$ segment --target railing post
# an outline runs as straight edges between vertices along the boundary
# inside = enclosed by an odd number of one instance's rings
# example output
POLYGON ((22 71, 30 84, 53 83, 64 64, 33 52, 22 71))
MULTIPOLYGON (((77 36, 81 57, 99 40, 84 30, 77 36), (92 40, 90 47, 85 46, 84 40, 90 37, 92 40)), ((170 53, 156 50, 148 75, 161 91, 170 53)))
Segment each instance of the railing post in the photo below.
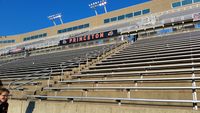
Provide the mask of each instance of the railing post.
POLYGON ((52 71, 52 67, 49 75, 48 84, 47 82, 48 88, 50 86, 50 82, 52 71))
POLYGON ((60 64, 61 70, 61 74, 60 81, 64 80, 63 79, 63 76, 64 72, 62 64, 60 64))
MULTIPOLYGON (((192 87, 195 89, 192 89, 192 93, 193 101, 197 101, 197 95, 196 88, 193 87, 196 87, 196 83, 194 79, 193 79, 192 82, 192 87)), ((196 110, 198 109, 197 103, 195 102, 193 102, 193 109, 196 110)), ((192 77, 194 78, 195 76, 195 74, 193 70, 192 77)))
POLYGON ((127 98, 131 98, 131 94, 130 89, 126 89, 127 93, 127 98))

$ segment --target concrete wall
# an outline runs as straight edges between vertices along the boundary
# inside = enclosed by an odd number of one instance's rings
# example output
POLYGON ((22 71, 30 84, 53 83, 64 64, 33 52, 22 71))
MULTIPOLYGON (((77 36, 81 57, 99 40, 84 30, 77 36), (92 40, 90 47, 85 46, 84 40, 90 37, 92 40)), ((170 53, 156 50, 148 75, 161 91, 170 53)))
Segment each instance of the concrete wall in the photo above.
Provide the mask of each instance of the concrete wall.
POLYGON ((171 107, 166 108, 166 107, 162 109, 161 107, 149 106, 144 107, 140 106, 132 105, 126 105, 119 106, 116 104, 108 104, 100 103, 102 104, 94 103, 76 103, 78 102, 72 103, 67 102, 49 101, 39 101, 33 102, 21 100, 9 100, 9 108, 8 113, 200 113, 200 111, 196 111, 192 110, 192 108, 183 109, 171 107))

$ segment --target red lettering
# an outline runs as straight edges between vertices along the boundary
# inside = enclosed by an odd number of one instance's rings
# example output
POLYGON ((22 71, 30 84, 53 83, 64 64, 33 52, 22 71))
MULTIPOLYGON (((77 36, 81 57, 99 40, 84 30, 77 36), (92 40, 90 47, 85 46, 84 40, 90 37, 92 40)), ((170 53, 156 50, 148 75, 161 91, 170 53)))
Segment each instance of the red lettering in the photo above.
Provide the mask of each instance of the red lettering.
POLYGON ((80 38, 79 36, 79 40, 80 42, 83 41, 81 36, 80 38))
POLYGON ((100 38, 103 38, 104 37, 104 33, 100 33, 100 38))
POLYGON ((96 34, 95 37, 97 40, 99 38, 99 34, 96 34))
POLYGON ((92 38, 93 40, 95 35, 93 33, 92 38))
POLYGON ((76 41, 76 38, 73 38, 73 43, 77 42, 76 41))
POLYGON ((72 43, 73 39, 71 37, 69 40, 69 43, 72 43))
POLYGON ((84 41, 87 41, 86 36, 86 34, 83 38, 84 41))
POLYGON ((88 42, 90 39, 90 35, 88 35, 88 42))

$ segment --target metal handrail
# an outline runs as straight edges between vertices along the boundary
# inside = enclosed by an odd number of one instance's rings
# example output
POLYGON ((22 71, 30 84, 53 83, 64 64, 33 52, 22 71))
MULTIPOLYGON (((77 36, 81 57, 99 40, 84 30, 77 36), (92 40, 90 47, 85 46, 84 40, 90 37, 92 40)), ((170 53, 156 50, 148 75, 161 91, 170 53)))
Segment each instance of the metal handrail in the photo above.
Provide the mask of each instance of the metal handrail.
POLYGON ((91 90, 187 90, 200 89, 200 87, 47 87, 43 89, 46 90, 88 90, 86 91, 91 90))
POLYGON ((94 100, 94 101, 98 100, 102 101, 100 100, 114 101, 118 102, 119 105, 121 105, 121 102, 124 101, 131 101, 146 102, 160 102, 175 103, 192 103, 193 105, 193 109, 196 110, 198 109, 194 107, 196 106, 195 105, 198 103, 200 103, 200 100, 178 100, 162 99, 151 99, 135 98, 120 98, 104 97, 80 97, 76 96, 78 97, 74 96, 49 96, 33 95, 27 95, 28 98, 47 98, 60 99, 69 100, 73 102, 75 100, 81 101, 88 100, 94 100))
POLYGON ((32 79, 29 81, 19 85, 16 87, 11 89, 17 89, 21 87, 34 81, 35 80, 36 80, 48 75, 51 75, 51 73, 47 73, 39 77, 37 77, 33 79, 32 79))
POLYGON ((45 68, 44 70, 38 71, 33 74, 30 74, 20 79, 15 80, 8 85, 9 89, 13 89, 11 87, 12 84, 18 82, 22 80, 24 80, 29 77, 33 76, 41 72, 46 71, 50 68, 45 68))
POLYGON ((178 78, 150 78, 136 79, 113 79, 99 80, 72 80, 60 81, 60 83, 79 83, 94 82, 99 82, 97 83, 102 82, 126 82, 133 81, 131 82, 142 81, 174 81, 181 80, 179 81, 184 80, 182 81, 189 80, 200 80, 200 77, 180 77, 178 78))

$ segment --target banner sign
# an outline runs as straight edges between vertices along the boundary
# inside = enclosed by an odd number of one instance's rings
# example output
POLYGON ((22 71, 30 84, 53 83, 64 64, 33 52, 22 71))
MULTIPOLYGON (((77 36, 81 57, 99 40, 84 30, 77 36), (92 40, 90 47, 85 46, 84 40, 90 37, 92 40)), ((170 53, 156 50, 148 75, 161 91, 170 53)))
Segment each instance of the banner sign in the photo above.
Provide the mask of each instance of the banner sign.
POLYGON ((109 38, 115 36, 119 35, 118 34, 117 30, 113 30, 111 31, 104 32, 93 34, 88 35, 77 37, 72 37, 67 39, 61 40, 60 39, 59 45, 64 45, 77 43, 89 41, 100 39, 109 38))

